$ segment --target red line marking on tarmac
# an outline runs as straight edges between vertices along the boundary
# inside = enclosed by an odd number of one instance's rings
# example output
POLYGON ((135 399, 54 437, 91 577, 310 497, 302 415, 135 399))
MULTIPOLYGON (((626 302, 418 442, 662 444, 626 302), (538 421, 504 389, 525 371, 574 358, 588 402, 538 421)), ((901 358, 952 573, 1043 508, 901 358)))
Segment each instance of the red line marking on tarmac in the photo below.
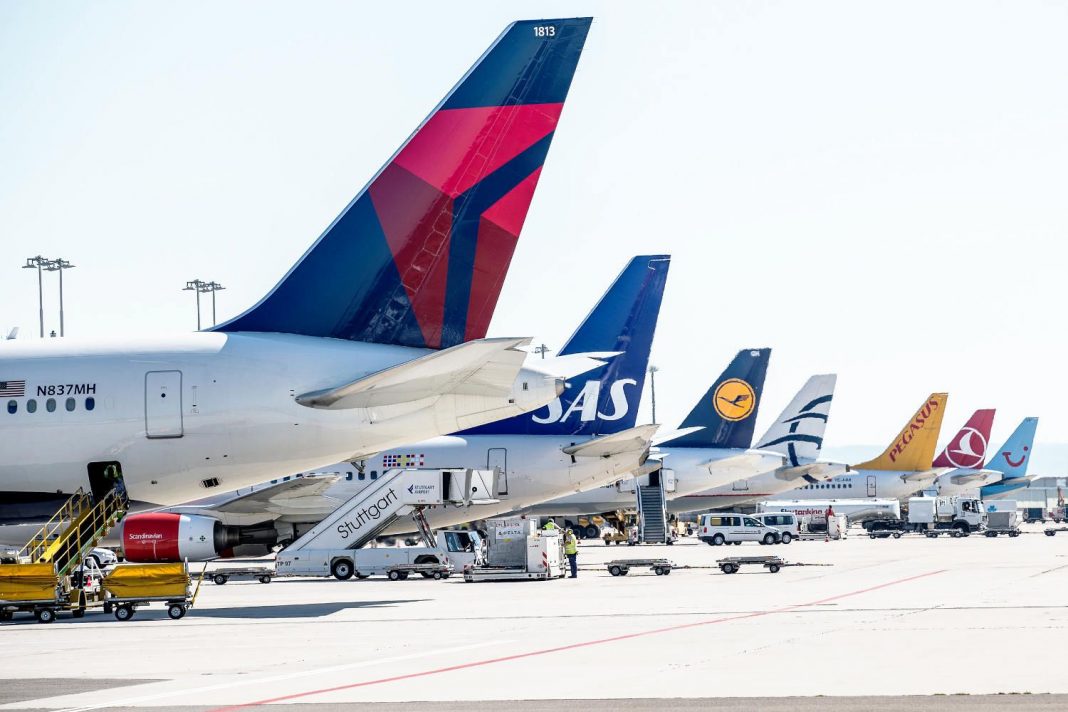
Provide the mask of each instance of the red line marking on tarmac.
POLYGON ((819 605, 944 573, 946 570, 936 570, 805 603, 791 605, 780 608, 665 627, 511 655, 470 662, 422 671, 331 687, 312 690, 216 708, 210 712, 227 712, 334 692, 400 681, 539 656, 676 631, 740 620, 748 619, 783 613, 810 606, 819 605))

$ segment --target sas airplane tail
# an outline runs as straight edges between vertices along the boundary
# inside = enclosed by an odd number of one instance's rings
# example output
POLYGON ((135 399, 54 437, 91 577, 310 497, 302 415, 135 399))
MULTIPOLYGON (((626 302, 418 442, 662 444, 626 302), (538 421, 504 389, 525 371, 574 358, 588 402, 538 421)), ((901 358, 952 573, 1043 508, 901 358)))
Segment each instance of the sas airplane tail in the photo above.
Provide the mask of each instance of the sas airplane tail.
POLYGON ((485 336, 566 98, 592 19, 575 18, 513 22, 273 289, 250 310, 213 329, 225 332, 275 332, 435 349, 442 349, 485 336))
POLYGON ((657 443, 662 446, 703 448, 748 449, 752 443, 758 408, 771 350, 767 348, 741 350, 717 380, 696 405, 679 427, 680 430, 697 429, 669 440, 657 443))
POLYGON ((755 448, 781 453, 787 458, 790 465, 794 467, 816 461, 820 454, 836 382, 836 374, 814 375, 806 383, 759 442, 755 448))
POLYGON ((934 461, 932 466, 962 469, 982 469, 986 454, 995 413, 994 409, 978 409, 934 461))
POLYGON ((564 393, 544 409, 493 423, 465 432, 484 434, 594 435, 615 433, 632 428, 635 424, 671 257, 664 255, 634 257, 559 352, 559 357, 574 354, 611 352, 619 355, 607 359, 605 365, 569 380, 564 393))
POLYGON ((878 457, 870 461, 852 466, 854 470, 916 471, 931 470, 932 462, 948 396, 946 393, 932 393, 904 427, 889 447, 878 457))

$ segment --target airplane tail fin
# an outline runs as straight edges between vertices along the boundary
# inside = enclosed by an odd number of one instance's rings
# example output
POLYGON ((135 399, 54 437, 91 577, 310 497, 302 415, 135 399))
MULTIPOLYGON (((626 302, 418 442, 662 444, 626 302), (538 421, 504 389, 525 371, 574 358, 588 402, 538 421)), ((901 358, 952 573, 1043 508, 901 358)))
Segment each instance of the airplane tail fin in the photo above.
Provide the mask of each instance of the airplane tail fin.
POLYGON ((993 454, 987 468, 1003 473, 1003 480, 1017 479, 1026 477, 1038 421, 1038 417, 1026 417, 1020 424, 1002 447, 993 454))
POLYGON ((933 462, 933 467, 946 467, 964 469, 981 469, 985 460, 995 413, 995 409, 982 409, 976 411, 933 462))
POLYGON ((561 356, 580 353, 616 353, 605 365, 576 378, 569 378, 566 391, 545 409, 489 424, 468 432, 486 434, 590 435, 615 433, 634 427, 671 258, 665 255, 634 257, 559 352, 561 356))
POLYGON ((912 417, 887 449, 878 457, 870 461, 852 466, 858 470, 915 471, 930 470, 948 396, 946 393, 932 393, 912 417))
POLYGON ((737 449, 748 449, 752 442, 759 403, 771 352, 770 348, 741 350, 726 369, 684 420, 678 429, 701 428, 658 444, 662 446, 737 449))
POLYGON ((439 349, 485 336, 593 18, 519 21, 510 25, 384 166, 271 291, 249 310, 213 329, 226 332, 276 332, 439 349))
POLYGON ((801 389, 759 442, 756 448, 780 453, 787 457, 790 465, 795 467, 818 459, 822 445, 836 382, 836 374, 813 375, 801 389))

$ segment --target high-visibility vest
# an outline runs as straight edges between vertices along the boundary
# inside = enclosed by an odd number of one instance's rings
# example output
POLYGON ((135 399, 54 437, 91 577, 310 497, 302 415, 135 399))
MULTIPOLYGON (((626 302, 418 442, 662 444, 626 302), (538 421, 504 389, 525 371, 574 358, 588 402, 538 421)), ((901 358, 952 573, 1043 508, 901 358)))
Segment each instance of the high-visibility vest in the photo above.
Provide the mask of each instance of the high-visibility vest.
POLYGON ((577 540, 573 534, 565 535, 564 546, 564 550, 567 555, 577 554, 577 540))

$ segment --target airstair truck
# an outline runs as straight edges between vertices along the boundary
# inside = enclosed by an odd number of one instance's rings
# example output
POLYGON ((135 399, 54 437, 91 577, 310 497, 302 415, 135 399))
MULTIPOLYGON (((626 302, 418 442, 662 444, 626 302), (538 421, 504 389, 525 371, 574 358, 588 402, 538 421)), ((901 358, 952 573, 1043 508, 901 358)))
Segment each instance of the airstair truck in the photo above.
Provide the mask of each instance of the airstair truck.
POLYGON ((498 470, 405 468, 388 470, 371 486, 349 499, 336 510, 278 554, 276 560, 276 576, 333 576, 340 580, 386 574, 391 580, 402 580, 414 572, 435 578, 446 578, 453 569, 447 550, 439 545, 422 514, 423 508, 431 506, 465 505, 492 497, 497 490, 498 470), (413 516, 426 547, 409 547, 363 548, 400 517, 413 516))

